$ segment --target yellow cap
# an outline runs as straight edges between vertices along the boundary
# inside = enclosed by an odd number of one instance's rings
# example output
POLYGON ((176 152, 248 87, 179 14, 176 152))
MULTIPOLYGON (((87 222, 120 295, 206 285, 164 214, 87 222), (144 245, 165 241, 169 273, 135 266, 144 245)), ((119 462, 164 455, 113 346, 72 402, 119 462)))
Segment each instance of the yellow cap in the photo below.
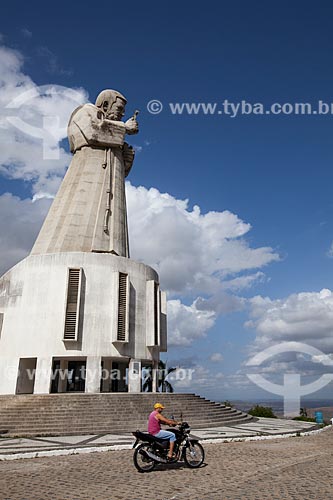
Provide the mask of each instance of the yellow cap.
POLYGON ((154 404, 154 409, 158 409, 159 408, 164 409, 165 408, 161 403, 158 403, 154 404))

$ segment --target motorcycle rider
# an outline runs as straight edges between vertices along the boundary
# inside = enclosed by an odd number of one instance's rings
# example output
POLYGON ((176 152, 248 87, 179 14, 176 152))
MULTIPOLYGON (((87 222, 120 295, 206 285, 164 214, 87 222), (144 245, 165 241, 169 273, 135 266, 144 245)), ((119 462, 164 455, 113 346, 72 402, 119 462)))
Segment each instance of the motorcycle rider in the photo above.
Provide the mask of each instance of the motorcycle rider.
POLYGON ((174 442, 175 444, 176 438, 174 433, 169 431, 161 430, 161 423, 168 425, 178 425, 182 422, 178 422, 172 419, 168 419, 161 414, 165 407, 160 403, 154 403, 154 410, 150 414, 148 420, 148 432, 155 437, 169 440, 169 449, 167 457, 168 460, 172 460, 173 456, 174 442))

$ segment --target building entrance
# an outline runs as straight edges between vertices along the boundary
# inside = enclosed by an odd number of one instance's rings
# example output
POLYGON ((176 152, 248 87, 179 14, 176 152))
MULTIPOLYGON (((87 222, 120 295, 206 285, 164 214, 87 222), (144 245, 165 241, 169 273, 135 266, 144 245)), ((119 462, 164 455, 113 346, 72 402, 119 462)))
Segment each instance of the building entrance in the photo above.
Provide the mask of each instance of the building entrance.
POLYGON ((85 392, 86 365, 86 361, 69 361, 68 364, 67 392, 85 392))
POLYGON ((16 394, 33 394, 34 390, 35 378, 37 358, 21 358, 19 362, 19 366, 18 373, 16 389, 16 394))
POLYGON ((85 392, 86 372, 86 359, 76 360, 58 359, 54 359, 52 367, 51 389, 50 393, 76 392, 85 392))
POLYGON ((101 365, 101 375, 100 392, 128 392, 128 361, 118 361, 111 358, 102 358, 101 365))

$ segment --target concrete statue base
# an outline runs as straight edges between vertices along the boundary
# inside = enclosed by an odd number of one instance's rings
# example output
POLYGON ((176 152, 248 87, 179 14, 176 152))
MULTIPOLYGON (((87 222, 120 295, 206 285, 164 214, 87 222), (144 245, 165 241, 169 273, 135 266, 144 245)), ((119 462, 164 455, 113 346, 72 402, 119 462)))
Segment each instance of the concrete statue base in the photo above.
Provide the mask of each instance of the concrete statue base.
POLYGON ((143 364, 157 369, 160 350, 166 350, 166 325, 165 312, 166 302, 164 293, 159 290, 157 273, 150 267, 127 258, 102 253, 70 252, 39 255, 31 255, 19 263, 0 279, 0 312, 3 316, 1 338, 0 394, 37 393, 76 391, 94 392, 105 391, 118 391, 141 392, 141 371, 143 364))

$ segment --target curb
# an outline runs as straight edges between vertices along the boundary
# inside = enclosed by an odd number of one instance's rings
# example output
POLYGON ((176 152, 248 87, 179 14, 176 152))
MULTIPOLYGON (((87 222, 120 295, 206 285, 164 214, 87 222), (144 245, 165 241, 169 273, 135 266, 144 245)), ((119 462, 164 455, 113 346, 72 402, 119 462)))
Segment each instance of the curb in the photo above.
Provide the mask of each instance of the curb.
POLYGON ((56 450, 48 450, 36 452, 28 452, 8 454, 0 454, 0 461, 5 461, 22 459, 41 458, 53 456, 66 456, 80 454, 99 452, 112 451, 117 451, 129 449, 132 449, 132 445, 127 445, 124 444, 120 445, 114 445, 97 447, 83 448, 60 449, 56 450))

